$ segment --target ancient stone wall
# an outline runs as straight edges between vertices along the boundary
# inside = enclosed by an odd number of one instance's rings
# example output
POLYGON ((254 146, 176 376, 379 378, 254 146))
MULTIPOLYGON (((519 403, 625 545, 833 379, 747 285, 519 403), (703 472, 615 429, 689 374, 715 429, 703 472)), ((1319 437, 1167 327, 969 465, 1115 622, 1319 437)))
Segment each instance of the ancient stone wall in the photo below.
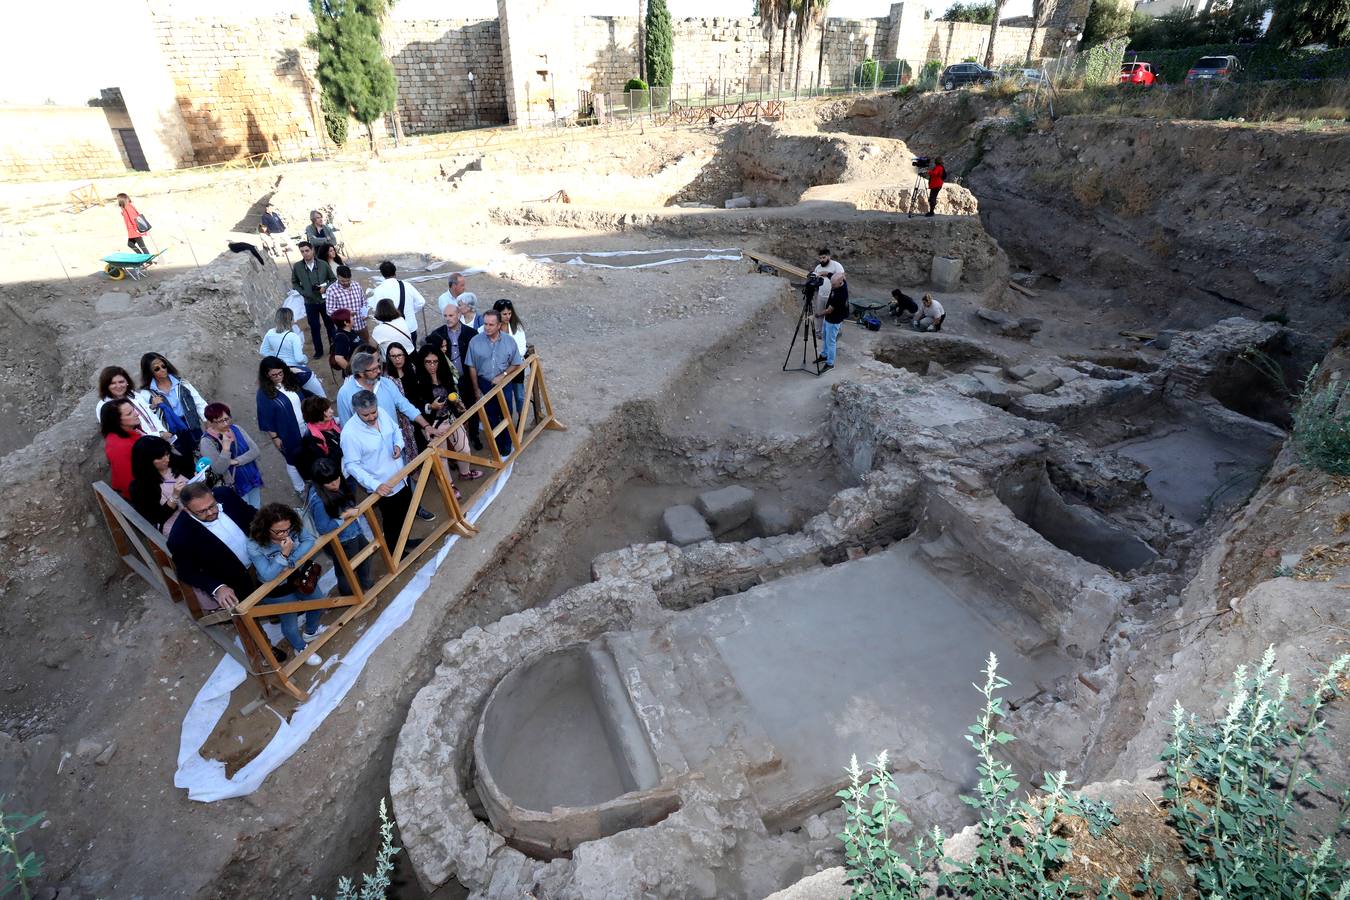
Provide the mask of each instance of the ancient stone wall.
POLYGON ((504 76, 500 31, 496 19, 472 20, 393 20, 385 32, 385 42, 399 82, 399 108, 405 132, 410 134, 438 132, 482 125, 501 124, 507 121, 504 76), (471 71, 474 75, 472 86, 467 76, 471 71))
POLYGON ((91 177, 116 173, 126 168, 107 118, 102 110, 95 107, 0 107, 0 178, 7 180, 23 180, 91 177))
MULTIPOLYGON (((925 23, 924 58, 941 60, 945 66, 972 57, 983 65, 988 46, 990 26, 963 22, 930 21, 925 23)), ((1026 58, 1033 36, 1031 28, 1001 25, 997 33, 993 64, 1020 63, 1026 58)), ((1048 30, 1037 28, 1036 43, 1040 45, 1048 30)), ((1038 49, 1031 56, 1041 55, 1038 49)))

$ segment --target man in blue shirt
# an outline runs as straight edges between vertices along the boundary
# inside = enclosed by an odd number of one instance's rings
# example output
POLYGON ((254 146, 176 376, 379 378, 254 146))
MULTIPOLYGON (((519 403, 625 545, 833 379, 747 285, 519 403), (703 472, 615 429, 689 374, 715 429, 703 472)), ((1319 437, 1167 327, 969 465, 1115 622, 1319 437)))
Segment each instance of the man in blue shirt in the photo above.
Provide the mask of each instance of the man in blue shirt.
MULTIPOLYGON (((465 363, 471 376, 478 388, 481 396, 506 379, 506 371, 524 362, 517 343, 511 336, 501 333, 501 314, 493 309, 484 313, 483 330, 469 342, 465 363)), ((485 405, 490 424, 494 430, 502 418, 501 403, 496 397, 485 405)), ((508 429, 504 429, 496 438, 499 453, 504 457, 513 451, 508 429)))

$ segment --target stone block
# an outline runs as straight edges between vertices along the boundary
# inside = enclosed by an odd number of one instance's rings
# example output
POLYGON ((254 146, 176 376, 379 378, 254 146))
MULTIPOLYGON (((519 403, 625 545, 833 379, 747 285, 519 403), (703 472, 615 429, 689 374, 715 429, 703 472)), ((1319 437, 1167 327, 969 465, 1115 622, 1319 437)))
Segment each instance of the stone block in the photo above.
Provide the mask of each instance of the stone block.
POLYGON ((755 497, 752 491, 742 486, 733 485, 727 487, 703 492, 698 497, 696 503, 697 510, 704 518, 714 534, 720 535, 747 522, 753 514, 755 497))
POLYGON ((724 203, 724 208, 729 209, 740 209, 751 208, 753 204, 752 200, 747 197, 738 197, 726 200, 724 203))
POLYGON ((713 534, 707 522, 699 512, 692 506, 686 504, 668 508, 662 513, 661 524, 662 533, 666 540, 677 546, 684 546, 712 539, 713 534))
POLYGON ((972 366, 970 371, 974 373, 985 373, 997 376, 1002 374, 1003 370, 999 367, 990 365, 981 364, 972 366))
POLYGON ((1061 386, 1063 382, 1056 374, 1044 369, 1038 369, 1020 381, 1023 386, 1037 393, 1047 393, 1061 386))
POLYGON ((769 537, 789 533, 796 529, 796 518, 790 509, 778 502, 770 500, 760 500, 755 503, 752 521, 757 533, 764 537, 769 537))
POLYGON ((930 279, 932 283, 938 290, 947 291, 954 290, 960 282, 963 264, 961 259, 942 256, 933 256, 930 272, 930 279))
POLYGON ((1076 369, 1066 366, 1051 367, 1051 371, 1060 378, 1063 384, 1069 384, 1087 376, 1076 369))
POLYGON ((1007 371, 1008 375, 1015 379, 1020 380, 1025 379, 1036 371, 1035 367, 1026 364, 1010 367, 1007 371))
POLYGON ((996 375, 985 372, 976 372, 972 375, 981 386, 983 395, 979 399, 1001 408, 1006 408, 1011 401, 1007 383, 996 375))

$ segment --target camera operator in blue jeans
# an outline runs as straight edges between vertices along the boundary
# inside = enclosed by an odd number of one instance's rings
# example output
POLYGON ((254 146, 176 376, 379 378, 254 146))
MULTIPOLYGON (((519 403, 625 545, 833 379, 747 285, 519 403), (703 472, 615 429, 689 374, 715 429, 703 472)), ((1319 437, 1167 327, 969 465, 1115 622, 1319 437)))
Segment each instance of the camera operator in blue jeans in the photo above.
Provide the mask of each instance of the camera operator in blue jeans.
POLYGON ((823 331, 823 353, 817 361, 824 361, 823 372, 831 369, 835 366, 838 336, 843 324, 846 320, 849 312, 848 291, 845 283, 831 291, 824 310, 823 331))

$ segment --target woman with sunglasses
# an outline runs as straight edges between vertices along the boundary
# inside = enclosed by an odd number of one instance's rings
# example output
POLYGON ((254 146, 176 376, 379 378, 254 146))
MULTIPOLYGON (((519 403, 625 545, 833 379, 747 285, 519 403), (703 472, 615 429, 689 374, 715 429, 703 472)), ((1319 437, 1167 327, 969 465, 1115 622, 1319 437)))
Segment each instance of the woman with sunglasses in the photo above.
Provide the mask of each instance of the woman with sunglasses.
POLYGON ((161 354, 150 352, 143 355, 140 362, 142 388, 136 397, 162 417, 166 429, 177 437, 176 446, 185 455, 194 454, 201 440, 206 403, 201 394, 188 382, 181 378, 176 368, 161 354))
POLYGON ((162 419, 146 404, 137 399, 131 375, 120 366, 109 366, 100 371, 98 381, 97 392, 99 397, 96 407, 96 418, 100 415, 103 408, 109 401, 125 399, 131 402, 139 417, 139 430, 148 435, 157 435, 166 440, 172 440, 173 434, 165 429, 162 419))
POLYGON ((211 471, 220 478, 222 484, 233 489, 243 500, 255 509, 261 507, 261 492, 264 482, 257 462, 261 453, 260 446, 233 419, 230 407, 222 403, 211 403, 205 408, 207 426, 199 446, 201 456, 211 459, 211 471))

